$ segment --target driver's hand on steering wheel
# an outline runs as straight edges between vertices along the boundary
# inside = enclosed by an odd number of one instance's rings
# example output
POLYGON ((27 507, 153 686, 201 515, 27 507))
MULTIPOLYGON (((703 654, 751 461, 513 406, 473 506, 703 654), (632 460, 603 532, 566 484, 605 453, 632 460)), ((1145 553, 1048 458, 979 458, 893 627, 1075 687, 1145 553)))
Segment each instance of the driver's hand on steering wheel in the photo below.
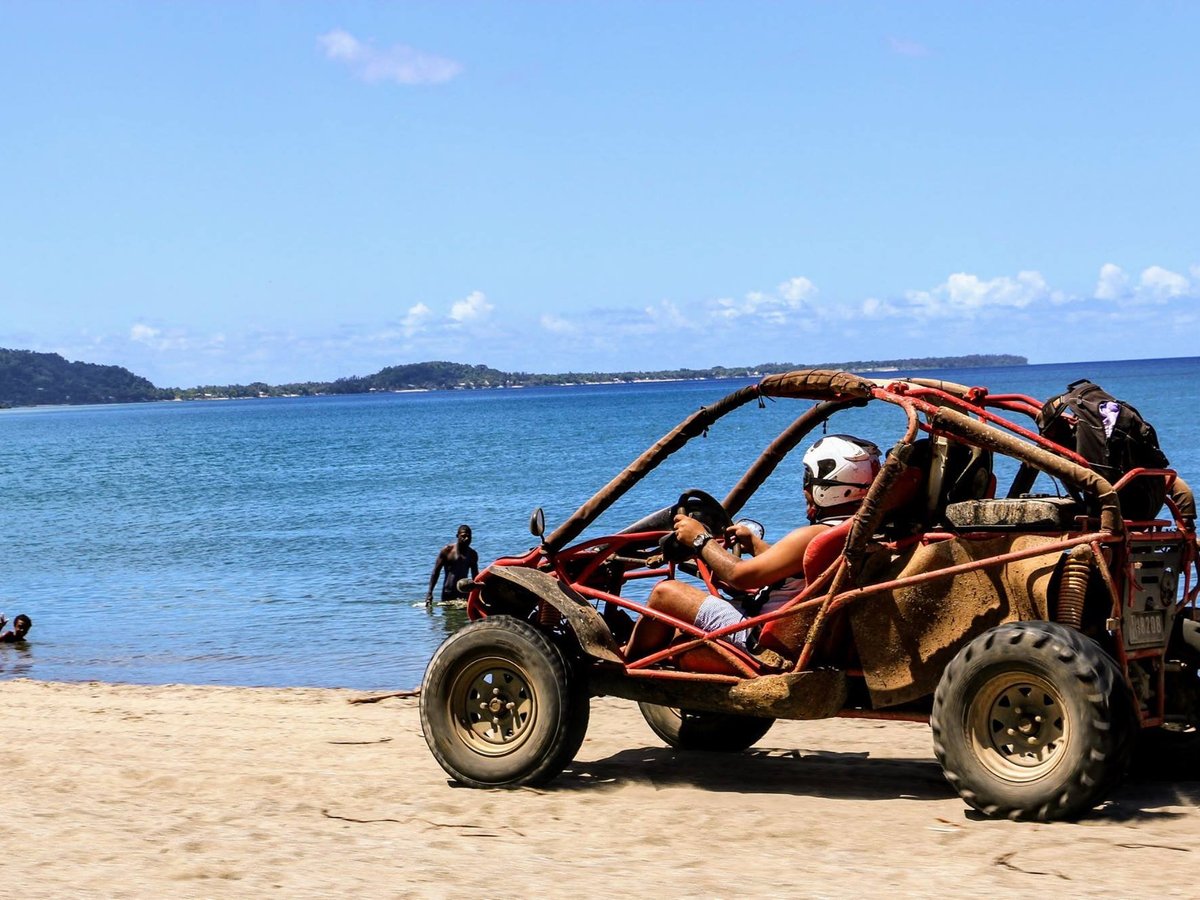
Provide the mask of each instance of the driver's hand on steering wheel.
POLYGON ((733 552, 744 554, 754 555, 754 540, 756 535, 747 525, 739 523, 726 528, 723 536, 726 544, 733 552))
POLYGON ((673 528, 676 538, 686 547, 691 547, 694 541, 700 534, 709 532, 706 526, 698 520, 686 514, 680 513, 675 516, 673 523, 673 528))

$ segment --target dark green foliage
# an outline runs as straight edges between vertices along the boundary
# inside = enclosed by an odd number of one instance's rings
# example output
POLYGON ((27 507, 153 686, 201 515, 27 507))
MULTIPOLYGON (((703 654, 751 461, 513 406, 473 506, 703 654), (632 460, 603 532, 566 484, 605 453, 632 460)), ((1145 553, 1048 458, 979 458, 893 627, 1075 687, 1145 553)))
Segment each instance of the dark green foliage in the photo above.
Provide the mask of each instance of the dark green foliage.
POLYGON ((420 390, 471 389, 659 381, 756 377, 803 368, 821 368, 865 372, 885 370, 918 371, 926 369, 1026 365, 1026 357, 1007 355, 977 355, 816 364, 806 363, 764 363, 753 366, 621 372, 617 373, 583 372, 540 374, 500 371, 487 366, 438 361, 389 366, 372 375, 343 377, 331 382, 306 382, 271 386, 260 381, 251 384, 161 389, 120 367, 66 361, 56 354, 0 349, 0 407, 42 404, 80 404, 172 399, 250 398, 420 390))
POLYGON ((145 401, 169 398, 172 393, 160 391, 147 379, 135 375, 122 367, 68 361, 58 354, 18 350, 0 349, 0 406, 23 406, 49 404, 84 404, 145 401))
POLYGON ((440 361, 435 361, 387 367, 372 376, 362 380, 370 385, 370 390, 441 389, 452 389, 462 387, 473 387, 477 388, 505 386, 529 383, 523 380, 531 376, 502 372, 483 365, 471 365, 440 361))

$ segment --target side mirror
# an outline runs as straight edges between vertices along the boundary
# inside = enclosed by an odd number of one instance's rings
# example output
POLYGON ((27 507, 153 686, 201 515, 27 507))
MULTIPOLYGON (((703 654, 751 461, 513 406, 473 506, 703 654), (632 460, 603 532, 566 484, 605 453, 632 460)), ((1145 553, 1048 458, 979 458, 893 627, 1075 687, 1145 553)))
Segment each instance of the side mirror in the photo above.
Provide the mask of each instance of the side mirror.
POLYGON ((537 507, 530 516, 529 524, 529 528, 532 535, 540 539, 543 537, 545 529, 545 517, 542 507, 537 507))
POLYGON ((746 526, 754 536, 761 540, 765 538, 765 527, 759 522, 752 519, 744 518, 738 520, 734 525, 746 526))

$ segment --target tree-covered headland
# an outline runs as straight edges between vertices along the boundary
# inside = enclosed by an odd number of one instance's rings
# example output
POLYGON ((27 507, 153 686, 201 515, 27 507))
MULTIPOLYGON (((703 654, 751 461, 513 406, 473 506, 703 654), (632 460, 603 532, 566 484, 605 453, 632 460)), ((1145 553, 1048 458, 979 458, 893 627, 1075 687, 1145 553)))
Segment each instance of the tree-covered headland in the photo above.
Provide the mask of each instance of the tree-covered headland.
POLYGON ((134 402, 169 398, 168 394, 155 387, 149 380, 133 374, 123 367, 68 361, 58 354, 18 350, 0 349, 0 406, 24 406, 50 404, 89 404, 134 402))
POLYGON ((243 385, 209 385, 186 388, 161 388, 121 367, 67 361, 58 354, 0 349, 0 407, 54 404, 86 404, 164 400, 227 399, 429 390, 454 390, 679 380, 696 380, 759 376, 803 368, 839 369, 863 373, 890 371, 913 372, 932 369, 1027 365, 1025 356, 977 354, 951 357, 935 357, 815 363, 763 363, 751 366, 614 372, 575 372, 548 374, 502 371, 487 366, 437 361, 388 366, 371 375, 345 377, 329 382, 305 382, 275 385, 259 382, 243 385))

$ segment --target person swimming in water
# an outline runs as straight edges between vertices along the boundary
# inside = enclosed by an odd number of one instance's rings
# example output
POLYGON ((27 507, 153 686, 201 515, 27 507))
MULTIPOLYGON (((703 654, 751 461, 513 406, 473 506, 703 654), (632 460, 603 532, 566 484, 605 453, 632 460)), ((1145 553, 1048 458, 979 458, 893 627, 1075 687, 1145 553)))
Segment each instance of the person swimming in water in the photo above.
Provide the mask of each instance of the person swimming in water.
MULTIPOLYGON (((13 621, 13 629, 0 634, 0 642, 5 643, 15 643, 24 641, 29 630, 32 624, 30 617, 24 614, 18 614, 13 621)), ((0 614, 0 629, 2 629, 8 620, 3 614, 0 614)))
POLYGON ((478 574, 478 553, 471 548, 472 532, 468 525, 464 524, 458 527, 456 534, 456 541, 443 547, 439 553, 430 578, 428 590, 425 601, 427 606, 432 606, 434 590, 440 574, 445 573, 441 594, 441 601, 466 599, 466 595, 458 590, 458 582, 466 577, 475 578, 478 574))

